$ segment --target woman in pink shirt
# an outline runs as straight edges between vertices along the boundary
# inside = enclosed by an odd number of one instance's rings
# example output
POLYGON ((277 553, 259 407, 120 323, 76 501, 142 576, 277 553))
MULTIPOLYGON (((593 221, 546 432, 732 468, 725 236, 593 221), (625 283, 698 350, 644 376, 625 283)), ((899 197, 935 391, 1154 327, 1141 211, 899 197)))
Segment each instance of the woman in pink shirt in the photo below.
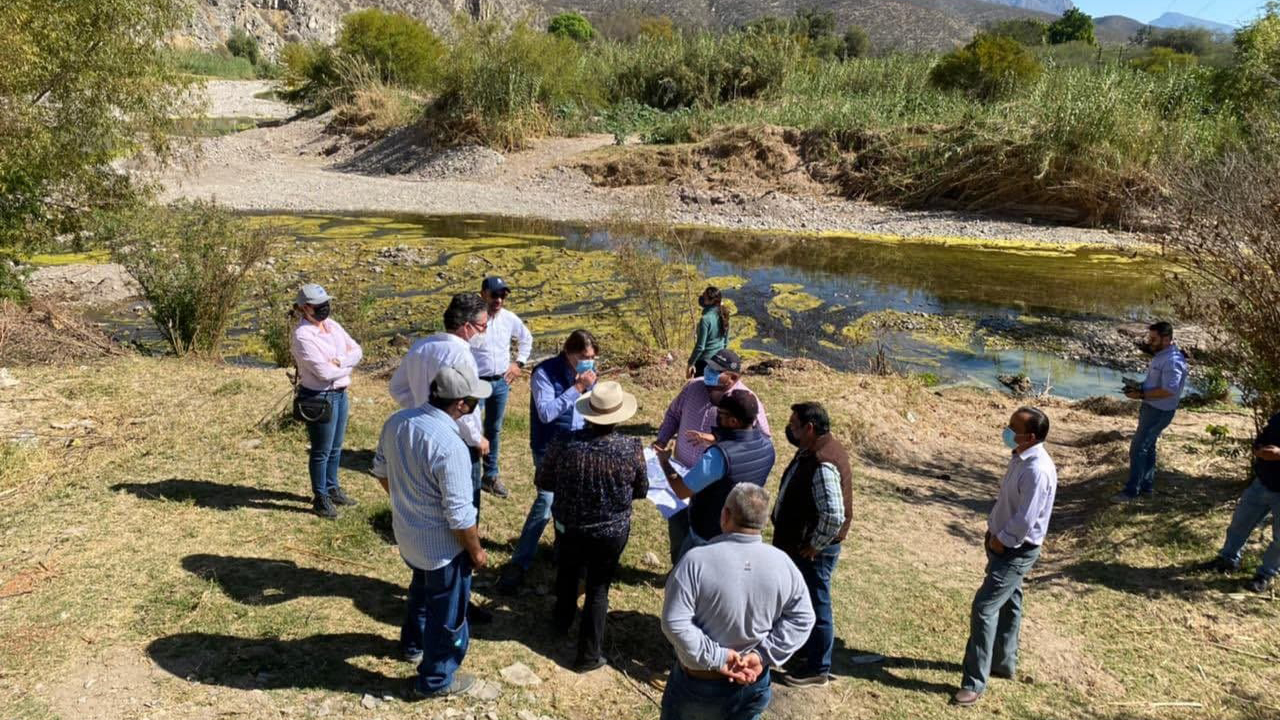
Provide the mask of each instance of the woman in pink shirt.
POLYGON ((362 360, 362 349, 330 315, 332 297, 318 284, 307 284, 299 290, 294 308, 301 318, 293 333, 291 351, 297 369, 298 383, 297 392, 301 397, 327 399, 332 407, 329 419, 323 422, 306 423, 310 440, 309 471, 313 494, 313 511, 321 517, 331 519, 337 517, 336 505, 356 505, 356 501, 347 496, 339 486, 338 472, 349 407, 347 393, 353 369, 362 360))

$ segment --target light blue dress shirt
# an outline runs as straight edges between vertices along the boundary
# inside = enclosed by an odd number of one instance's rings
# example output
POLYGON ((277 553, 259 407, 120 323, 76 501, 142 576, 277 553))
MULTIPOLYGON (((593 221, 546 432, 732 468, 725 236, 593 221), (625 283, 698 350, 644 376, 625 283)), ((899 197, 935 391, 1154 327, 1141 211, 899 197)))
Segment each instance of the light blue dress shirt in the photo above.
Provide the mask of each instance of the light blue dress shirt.
POLYGON ((999 495, 989 518, 988 531, 1008 548, 1014 548, 1026 543, 1041 546, 1047 533, 1058 485, 1056 466, 1041 442, 1020 453, 1014 453, 1001 483, 999 495))
POLYGON ((402 410, 392 415, 383 426, 372 469, 374 476, 388 480, 395 538, 402 556, 409 565, 425 571, 437 570, 449 564, 463 549, 452 531, 473 527, 477 521, 469 451, 460 436, 456 422, 447 413, 427 404, 421 408, 402 410))
POLYGON ((1163 389, 1172 393, 1172 397, 1157 399, 1145 399, 1144 402, 1159 410, 1166 411, 1173 411, 1177 409, 1188 379, 1188 367, 1186 357, 1176 345, 1172 345, 1153 356, 1142 385, 1143 390, 1163 389))
POLYGON ((686 487, 693 493, 699 492, 725 476, 727 469, 723 451, 713 445, 705 451, 682 479, 686 487))

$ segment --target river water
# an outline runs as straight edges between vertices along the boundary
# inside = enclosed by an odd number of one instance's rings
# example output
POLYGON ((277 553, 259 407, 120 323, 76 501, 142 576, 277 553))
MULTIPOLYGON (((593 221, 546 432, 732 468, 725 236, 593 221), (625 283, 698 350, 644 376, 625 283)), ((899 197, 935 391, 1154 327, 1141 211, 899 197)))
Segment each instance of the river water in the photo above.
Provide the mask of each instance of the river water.
MULTIPOLYGON (((983 329, 1030 322, 1041 325, 1076 321, 1097 324, 1147 321, 1155 309, 1160 270, 1157 260, 1110 248, 978 243, 959 239, 922 242, 891 238, 781 235, 720 231, 682 230, 677 243, 654 246, 674 264, 685 260, 722 288, 735 308, 734 337, 742 349, 787 357, 813 357, 839 369, 865 369, 883 358, 896 370, 929 374, 942 382, 998 386, 997 376, 1025 374, 1038 386, 1051 384, 1054 394, 1071 398, 1115 393, 1120 384, 1122 362, 1081 362, 1061 348, 1002 342, 983 329), (870 332, 859 321, 895 310, 897 322, 870 332), (940 318, 958 323, 948 334, 933 327, 940 318)), ((265 215, 260 218, 286 227, 294 240, 274 266, 293 273, 292 280, 326 282, 340 299, 334 316, 350 318, 353 291, 378 308, 370 314, 379 336, 418 335, 430 331, 450 293, 477 288, 483 275, 500 274, 514 287, 510 306, 533 328, 540 351, 550 352, 573 327, 599 328, 604 336, 638 335, 643 312, 615 273, 613 255, 616 239, 605 230, 566 224, 493 217, 265 215)), ((252 329, 249 321, 236 332, 242 338, 252 329)))

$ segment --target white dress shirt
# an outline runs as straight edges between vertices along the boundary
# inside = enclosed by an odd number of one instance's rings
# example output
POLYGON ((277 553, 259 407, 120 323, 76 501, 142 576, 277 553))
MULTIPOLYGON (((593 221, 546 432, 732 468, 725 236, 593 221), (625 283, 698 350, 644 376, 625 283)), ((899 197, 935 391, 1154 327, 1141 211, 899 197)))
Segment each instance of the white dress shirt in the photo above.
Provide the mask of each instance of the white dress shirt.
MULTIPOLYGON (((390 382, 389 389, 392 396, 402 408, 411 409, 421 408, 429 402, 431 384, 442 367, 476 367, 469 343, 452 333, 442 332, 427 337, 415 343, 400 363, 390 382)), ((484 437, 479 404, 474 412, 464 416, 457 421, 460 436, 468 446, 478 447, 484 437)))
POLYGON ((1041 442, 1019 453, 1013 453, 1006 474, 1002 480, 998 498, 989 518, 988 531, 1006 547, 1015 548, 1023 544, 1041 545, 1045 539, 1053 509, 1058 481, 1056 466, 1041 442))
POLYGON ((522 364, 527 362, 532 349, 533 336, 516 314, 502 308, 497 315, 490 317, 486 331, 477 346, 473 346, 472 350, 480 377, 489 377, 506 374, 511 362, 511 345, 513 338, 518 342, 516 361, 522 364))

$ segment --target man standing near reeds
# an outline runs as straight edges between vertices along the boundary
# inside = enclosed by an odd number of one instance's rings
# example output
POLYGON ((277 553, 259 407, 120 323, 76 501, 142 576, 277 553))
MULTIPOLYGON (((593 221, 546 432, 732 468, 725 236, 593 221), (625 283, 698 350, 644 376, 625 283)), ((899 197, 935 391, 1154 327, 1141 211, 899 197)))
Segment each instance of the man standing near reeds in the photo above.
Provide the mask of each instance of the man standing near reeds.
POLYGON ((532 349, 533 336, 517 315, 504 307, 511 290, 501 277, 492 276, 484 279, 481 286, 481 295, 487 305, 488 319, 487 331, 471 343, 480 379, 490 383, 493 392, 483 404, 483 431, 489 447, 483 458, 481 489, 500 498, 507 498, 509 493, 499 477, 499 450, 502 427, 511 382, 521 375, 532 349), (511 356, 513 339, 517 344, 515 359, 511 356))
POLYGON ((760 534, 768 518, 769 493, 760 487, 740 483, 729 492, 719 516, 721 533, 710 544, 690 551, 667 578, 661 628, 676 650, 676 660, 662 697, 661 720, 756 720, 771 701, 770 670, 781 666, 805 643, 815 620, 804 579, 785 553, 762 542, 760 534))
POLYGON ((401 648, 407 660, 419 663, 413 694, 417 697, 438 697, 463 693, 475 683, 475 677, 457 672, 465 657, 469 643, 468 610, 472 572, 486 565, 487 557, 478 535, 478 509, 474 506, 470 456, 458 430, 458 420, 471 414, 492 389, 466 364, 439 368, 430 386, 428 399, 422 406, 393 413, 383 427, 371 471, 390 495, 395 540, 403 559, 413 572, 408 591, 406 618, 401 630, 401 648))
POLYGON ((779 674, 779 681, 794 687, 822 686, 828 684, 835 638, 834 617, 831 595, 831 583, 843 542, 851 527, 852 473, 848 453, 830 431, 830 419, 822 405, 814 402, 794 404, 786 432, 787 440, 799 449, 783 474, 777 500, 772 516, 774 527, 773 545, 788 554, 804 577, 816 618, 814 630, 786 674, 779 674))
POLYGON ((1129 478, 1122 492, 1112 497, 1114 503, 1129 503, 1141 497, 1154 496, 1154 481, 1157 457, 1156 448, 1160 436, 1173 420, 1188 379, 1188 367, 1186 357, 1173 340, 1173 326, 1167 322, 1159 322, 1149 326, 1146 348, 1153 353, 1147 374, 1140 386, 1127 390, 1125 394, 1128 398, 1142 401, 1137 429, 1131 442, 1129 478))
POLYGON ((1023 407, 1014 412, 1003 432, 1003 441, 1012 454, 996 503, 989 517, 984 544, 987 558, 986 576, 972 603, 970 635, 965 648, 961 688, 953 697, 953 704, 969 707, 979 701, 990 676, 1012 679, 1016 670, 1022 603, 1022 581, 1038 558, 1049 524, 1057 489, 1057 470, 1044 445, 1050 426, 1048 417, 1039 408, 1023 407))

